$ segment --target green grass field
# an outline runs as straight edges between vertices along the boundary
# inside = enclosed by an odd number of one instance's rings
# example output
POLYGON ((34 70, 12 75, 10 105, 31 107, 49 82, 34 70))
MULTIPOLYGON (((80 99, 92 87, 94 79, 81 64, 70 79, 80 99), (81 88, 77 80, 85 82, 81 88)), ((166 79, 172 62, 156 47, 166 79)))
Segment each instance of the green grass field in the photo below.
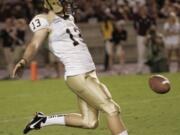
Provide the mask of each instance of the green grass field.
MULTIPOLYGON (((122 111, 122 116, 129 131, 129 135, 180 135, 180 74, 164 74, 169 78, 171 82, 172 88, 170 92, 164 95, 160 95, 156 94, 149 89, 147 83, 148 75, 136 76, 121 76, 103 77, 99 79, 106 84, 109 88, 113 96, 114 100, 120 104, 122 111)), ((29 81, 0 81, 0 135, 21 135, 23 129, 25 125, 32 117, 33 113, 37 111, 41 111, 47 114, 52 114, 74 112, 78 111, 75 95, 68 89, 63 80, 46 80, 42 81, 33 82, 29 81)), ((111 135, 106 126, 106 120, 103 113, 100 119, 100 123, 99 127, 95 130, 87 130, 70 128, 58 126, 53 126, 42 129, 41 131, 31 132, 30 135, 111 135)))

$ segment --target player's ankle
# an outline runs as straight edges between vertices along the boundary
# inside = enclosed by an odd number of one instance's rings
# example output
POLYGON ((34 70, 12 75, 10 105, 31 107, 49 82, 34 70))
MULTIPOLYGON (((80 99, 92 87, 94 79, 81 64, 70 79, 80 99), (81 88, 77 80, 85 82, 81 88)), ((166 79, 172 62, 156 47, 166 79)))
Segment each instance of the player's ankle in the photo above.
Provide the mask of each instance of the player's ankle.
POLYGON ((51 125, 65 125, 65 117, 62 115, 55 115, 51 116, 47 116, 46 122, 41 124, 41 127, 43 127, 51 125))

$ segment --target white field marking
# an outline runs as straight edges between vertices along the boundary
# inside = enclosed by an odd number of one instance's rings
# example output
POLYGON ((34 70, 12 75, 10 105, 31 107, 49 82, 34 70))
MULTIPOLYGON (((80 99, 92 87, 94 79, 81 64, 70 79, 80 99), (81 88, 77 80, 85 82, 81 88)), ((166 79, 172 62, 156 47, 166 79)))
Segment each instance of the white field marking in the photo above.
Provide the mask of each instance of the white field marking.
MULTIPOLYGON (((119 105, 124 104, 122 105, 126 105, 129 104, 127 105, 131 104, 129 105, 134 104, 132 105, 136 104, 140 104, 143 103, 141 104, 148 103, 156 101, 167 100, 176 99, 180 98, 180 95, 178 96, 171 97, 161 98, 147 99, 139 101, 133 102, 128 102, 122 103, 119 105)), ((0 120, 0 124, 12 122, 15 122, 25 120, 31 120, 32 118, 32 116, 29 116, 27 117, 18 118, 14 119, 10 119, 0 120)), ((132 114, 124 114, 123 117, 131 117, 134 115, 132 114)), ((75 110, 69 110, 69 112, 73 112, 75 110)), ((61 114, 64 114, 68 112, 66 112, 61 112, 61 114)), ((59 114, 59 112, 55 112, 57 113, 53 113, 55 114, 59 114)))

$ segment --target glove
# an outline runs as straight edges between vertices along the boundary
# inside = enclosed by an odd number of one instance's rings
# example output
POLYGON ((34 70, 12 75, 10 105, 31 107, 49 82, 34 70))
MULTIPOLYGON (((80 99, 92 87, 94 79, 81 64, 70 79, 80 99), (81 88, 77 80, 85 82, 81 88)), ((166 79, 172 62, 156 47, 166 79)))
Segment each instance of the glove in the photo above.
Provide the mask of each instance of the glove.
POLYGON ((21 59, 16 65, 14 69, 13 68, 12 78, 14 79, 16 76, 20 78, 22 77, 24 70, 24 68, 26 64, 27 63, 25 59, 21 59))

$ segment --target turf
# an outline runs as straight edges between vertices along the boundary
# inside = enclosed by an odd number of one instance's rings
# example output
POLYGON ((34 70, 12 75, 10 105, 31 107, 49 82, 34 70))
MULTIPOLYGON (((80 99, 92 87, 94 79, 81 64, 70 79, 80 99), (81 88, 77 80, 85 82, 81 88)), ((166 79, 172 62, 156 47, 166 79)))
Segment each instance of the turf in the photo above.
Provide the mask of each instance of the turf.
MULTIPOLYGON (((122 116, 129 131, 129 135, 180 135, 180 74, 164 74, 169 78, 171 82, 172 87, 171 91, 167 94, 163 95, 158 95, 151 91, 148 87, 147 80, 149 75, 118 76, 104 77, 99 79, 108 86, 113 96, 114 100, 120 104, 122 111, 122 116)), ((39 111, 45 112, 47 114, 51 114, 73 112, 77 112, 78 110, 76 100, 76 96, 68 89, 63 80, 46 80, 42 81, 38 81, 34 82, 30 81, 0 81, 0 135, 22 135, 22 130, 29 119, 31 119, 34 112, 39 111)), ((106 125, 106 120, 103 113, 100 119, 100 123, 99 127, 95 130, 85 130, 81 129, 69 128, 57 126, 53 126, 42 129, 41 131, 31 132, 30 135, 110 135, 106 125)))

